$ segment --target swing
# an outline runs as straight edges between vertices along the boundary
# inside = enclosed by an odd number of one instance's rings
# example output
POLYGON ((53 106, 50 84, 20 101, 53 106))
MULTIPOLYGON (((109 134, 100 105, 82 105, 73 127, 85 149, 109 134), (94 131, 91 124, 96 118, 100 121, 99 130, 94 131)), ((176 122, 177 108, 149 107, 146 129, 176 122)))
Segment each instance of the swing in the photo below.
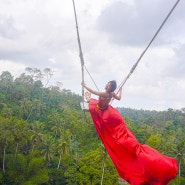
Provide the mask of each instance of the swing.
MULTIPOLYGON (((157 36, 160 31, 166 22, 177 5, 180 1, 181 0, 177 0, 176 2, 166 17, 157 31, 145 49, 141 54, 136 62, 131 69, 129 73, 126 77, 120 84, 117 89, 117 93, 118 93, 120 88, 123 87, 123 86, 129 78, 136 68, 144 55, 154 40, 157 36)), ((79 34, 77 18, 75 4, 74 0, 73 0, 73 4, 75 19, 77 35, 78 44, 79 48, 79 55, 81 63, 82 81, 83 83, 84 81, 84 69, 86 70, 97 89, 99 89, 98 88, 91 75, 84 64, 84 60, 82 50, 80 39, 80 35, 79 34)), ((82 110, 88 110, 88 104, 85 100, 84 95, 84 87, 82 87, 82 102, 80 103, 82 110)))
POLYGON ((89 106, 88 102, 84 101, 83 101, 81 102, 80 103, 81 109, 84 111, 88 111, 89 110, 89 106))

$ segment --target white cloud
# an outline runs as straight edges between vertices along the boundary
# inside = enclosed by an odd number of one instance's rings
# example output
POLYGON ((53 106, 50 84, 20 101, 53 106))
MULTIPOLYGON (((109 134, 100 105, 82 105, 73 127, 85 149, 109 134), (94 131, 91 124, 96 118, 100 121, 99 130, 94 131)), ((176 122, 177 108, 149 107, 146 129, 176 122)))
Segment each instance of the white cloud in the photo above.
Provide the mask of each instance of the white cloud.
POLYGON ((1 73, 5 71, 9 71, 14 77, 18 77, 19 75, 25 71, 25 67, 27 67, 23 64, 16 62, 16 66, 14 61, 4 60, 0 60, 0 64, 1 68, 0 69, 0 73, 1 73))
MULTIPOLYGON (((60 81, 63 85, 63 87, 77 93, 81 94, 81 70, 77 39, 75 22, 72 1, 59 0, 10 0, 4 1, 0 0, 1 11, 0 16, 0 57, 1 71, 5 69, 17 75, 23 72, 26 67, 32 67, 42 69, 46 68, 51 68, 54 72, 52 83, 60 81)), ((113 79, 117 80, 118 84, 127 76, 131 68, 137 60, 149 42, 171 8, 175 2, 172 0, 157 1, 152 0, 149 2, 146 0, 139 1, 133 0, 96 0, 90 1, 83 0, 79 1, 75 1, 78 19, 80 35, 85 64, 90 73, 100 89, 104 89, 104 84, 108 81, 113 79)), ((184 86, 185 76, 184 71, 185 67, 184 62, 185 28, 184 22, 185 14, 183 9, 185 2, 181 1, 176 8, 144 56, 136 69, 124 86, 123 100, 119 102, 114 102, 114 105, 136 108, 160 110, 170 108, 178 109, 185 107, 183 103, 185 99, 184 86)), ((85 82, 94 88, 94 86, 86 71, 85 74, 85 82)))

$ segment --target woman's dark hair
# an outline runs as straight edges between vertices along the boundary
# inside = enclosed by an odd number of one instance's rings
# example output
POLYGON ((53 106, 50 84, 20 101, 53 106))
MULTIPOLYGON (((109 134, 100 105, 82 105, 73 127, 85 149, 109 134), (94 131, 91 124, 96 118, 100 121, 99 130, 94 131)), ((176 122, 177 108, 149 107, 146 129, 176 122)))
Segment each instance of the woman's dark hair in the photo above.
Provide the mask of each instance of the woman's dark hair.
POLYGON ((111 80, 113 81, 109 81, 110 85, 110 92, 112 92, 117 88, 117 84, 115 80, 111 80))

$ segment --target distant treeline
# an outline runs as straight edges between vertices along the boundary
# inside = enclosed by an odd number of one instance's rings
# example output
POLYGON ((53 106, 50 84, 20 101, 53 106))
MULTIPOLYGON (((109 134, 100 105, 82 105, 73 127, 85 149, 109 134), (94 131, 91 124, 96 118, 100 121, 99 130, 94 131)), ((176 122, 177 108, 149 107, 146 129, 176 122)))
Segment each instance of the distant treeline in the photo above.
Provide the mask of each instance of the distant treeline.
POLYGON ((166 121, 172 121, 176 120, 177 122, 177 118, 180 116, 185 116, 185 108, 181 108, 181 110, 175 110, 171 108, 165 111, 157 111, 153 110, 153 111, 148 110, 144 110, 140 109, 140 110, 128 108, 119 107, 117 108, 123 116, 127 116, 134 120, 142 122, 145 121, 147 123, 154 123, 166 121))

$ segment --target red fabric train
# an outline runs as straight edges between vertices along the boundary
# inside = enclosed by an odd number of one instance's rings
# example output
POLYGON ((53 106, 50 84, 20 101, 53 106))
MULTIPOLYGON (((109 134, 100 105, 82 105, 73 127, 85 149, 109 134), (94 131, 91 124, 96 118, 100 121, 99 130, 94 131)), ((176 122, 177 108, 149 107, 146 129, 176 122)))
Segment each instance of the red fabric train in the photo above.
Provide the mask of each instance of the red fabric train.
POLYGON ((109 105, 106 110, 100 110, 97 106, 98 101, 92 98, 89 102, 89 110, 91 114, 97 133, 104 145, 118 172, 119 176, 125 180, 132 185, 140 185, 145 182, 146 184, 153 185, 166 185, 176 176, 177 170, 177 166, 176 159, 166 156, 160 153, 154 149, 144 144, 139 144, 132 132, 127 129, 124 121, 121 115, 118 110, 109 105))

